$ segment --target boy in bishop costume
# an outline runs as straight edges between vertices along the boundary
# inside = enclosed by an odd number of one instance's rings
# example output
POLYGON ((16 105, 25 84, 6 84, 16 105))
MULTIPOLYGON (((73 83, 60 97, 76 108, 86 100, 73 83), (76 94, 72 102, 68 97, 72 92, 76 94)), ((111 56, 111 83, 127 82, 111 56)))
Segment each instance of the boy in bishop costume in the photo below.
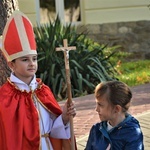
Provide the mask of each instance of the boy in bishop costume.
POLYGON ((2 51, 5 57, 12 72, 6 83, 0 88, 0 149, 5 150, 70 150, 70 139, 69 116, 71 115, 75 116, 76 113, 74 103, 68 105, 67 100, 62 111, 60 107, 54 97, 49 87, 44 84, 41 79, 37 79, 35 74, 37 70, 37 55, 36 46, 33 29, 32 25, 30 21, 23 13, 19 11, 15 11, 12 15, 8 20, 4 29, 2 43, 2 51))

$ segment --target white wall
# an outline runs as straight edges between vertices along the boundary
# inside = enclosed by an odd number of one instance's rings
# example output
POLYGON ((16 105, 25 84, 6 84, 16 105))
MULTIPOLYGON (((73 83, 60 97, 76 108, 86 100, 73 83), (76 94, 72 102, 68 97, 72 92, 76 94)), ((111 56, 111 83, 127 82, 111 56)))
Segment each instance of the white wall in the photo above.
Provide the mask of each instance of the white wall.
POLYGON ((37 15, 38 13, 37 12, 38 10, 36 6, 37 6, 37 4, 36 0, 18 0, 19 8, 19 10, 26 14, 34 26, 35 25, 36 25, 38 21, 37 15))
POLYGON ((148 7, 148 6, 150 3, 150 1, 148 0, 80 0, 81 6, 81 11, 82 23, 85 24, 98 24, 105 23, 120 22, 146 20, 150 20, 150 10, 148 7))

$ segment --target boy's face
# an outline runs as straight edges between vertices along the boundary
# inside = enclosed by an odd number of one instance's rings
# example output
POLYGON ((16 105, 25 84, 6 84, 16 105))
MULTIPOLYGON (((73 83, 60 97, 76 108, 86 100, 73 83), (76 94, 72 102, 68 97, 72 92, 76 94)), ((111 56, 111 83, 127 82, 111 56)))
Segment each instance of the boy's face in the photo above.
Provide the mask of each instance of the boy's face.
POLYGON ((9 63, 9 66, 13 71, 15 75, 16 76, 21 80, 28 84, 30 83, 37 70, 37 55, 28 55, 15 59, 15 61, 9 63))
POLYGON ((102 96, 101 98, 97 100, 96 98, 96 110, 98 113, 99 117, 101 121, 109 121, 113 119, 114 110, 112 106, 108 101, 105 96, 102 96))

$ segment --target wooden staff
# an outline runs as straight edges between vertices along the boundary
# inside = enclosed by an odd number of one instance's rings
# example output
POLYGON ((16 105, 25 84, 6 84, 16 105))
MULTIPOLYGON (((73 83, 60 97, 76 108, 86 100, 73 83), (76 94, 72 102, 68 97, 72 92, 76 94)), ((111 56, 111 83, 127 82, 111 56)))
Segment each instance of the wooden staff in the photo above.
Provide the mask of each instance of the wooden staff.
MULTIPOLYGON (((67 90, 68 99, 69 105, 72 101, 72 97, 71 88, 70 73, 69 60, 69 51, 72 50, 76 50, 76 47, 74 46, 68 47, 68 44, 67 39, 64 39, 63 41, 64 47, 60 47, 56 48, 56 51, 63 51, 64 53, 65 66, 66 74, 67 90)), ((71 150, 75 150, 75 142, 74 135, 73 120, 73 116, 70 116, 70 124, 71 140, 71 150)))

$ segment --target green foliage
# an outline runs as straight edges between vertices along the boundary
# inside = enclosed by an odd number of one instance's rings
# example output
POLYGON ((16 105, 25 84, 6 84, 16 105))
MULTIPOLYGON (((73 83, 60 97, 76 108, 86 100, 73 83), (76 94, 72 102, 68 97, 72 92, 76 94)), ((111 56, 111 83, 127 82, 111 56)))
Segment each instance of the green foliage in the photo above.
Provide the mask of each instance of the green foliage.
POLYGON ((119 80, 124 82, 130 86, 134 86, 150 82, 150 61, 148 60, 140 60, 132 62, 127 62, 121 63, 118 67, 117 65, 117 70, 119 74, 118 76, 117 74, 117 77, 119 80))
POLYGON ((76 32, 76 28, 70 24, 63 26, 58 17, 55 22, 43 25, 34 29, 36 38, 38 54, 38 61, 39 67, 37 73, 37 77, 42 78, 43 82, 51 88, 54 94, 57 99, 62 99, 66 98, 66 79, 64 61, 64 56, 63 52, 56 52, 55 47, 63 47, 63 39, 68 39, 68 46, 76 46, 77 50, 73 50, 69 52, 70 75, 71 79, 72 96, 75 97, 87 94, 93 93, 95 87, 99 82, 104 81, 116 79, 114 77, 114 71, 113 67, 109 61, 109 59, 112 54, 105 56, 104 52, 107 48, 107 46, 101 46, 93 41, 87 38, 86 35, 82 33, 78 34, 76 32))
POLYGON ((118 46, 113 46, 115 47, 108 48, 105 50, 105 54, 106 56, 109 55, 115 51, 115 55, 114 55, 109 59, 113 65, 117 73, 115 76, 117 79, 123 82, 124 82, 130 86, 134 86, 150 82, 150 61, 148 60, 138 60, 138 58, 136 58, 134 53, 124 52, 119 49, 120 48, 119 44, 118 46), (116 52, 117 49, 117 54, 116 52))

